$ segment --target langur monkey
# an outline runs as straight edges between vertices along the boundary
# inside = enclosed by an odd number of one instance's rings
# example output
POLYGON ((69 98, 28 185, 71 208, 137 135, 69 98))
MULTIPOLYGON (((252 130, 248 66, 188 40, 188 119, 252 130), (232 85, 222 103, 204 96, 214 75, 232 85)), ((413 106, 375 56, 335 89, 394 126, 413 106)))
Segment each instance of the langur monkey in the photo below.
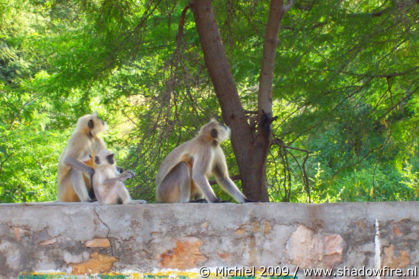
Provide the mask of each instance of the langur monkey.
POLYGON ((198 199, 203 197, 209 202, 219 202, 210 185, 208 179, 209 176, 214 175, 219 185, 238 202, 242 203, 248 201, 247 199, 229 177, 227 167, 225 156, 220 146, 221 142, 229 138, 230 134, 230 128, 219 123, 213 118, 207 125, 202 126, 197 136, 175 148, 163 161, 158 173, 156 181, 157 188, 156 193, 156 199, 160 202, 188 202, 192 199, 198 199))
POLYGON ((90 182, 94 172, 94 164, 87 165, 83 162, 88 161, 89 156, 93 154, 98 154, 99 151, 106 148, 104 141, 98 137, 98 134, 106 129, 106 123, 98 117, 97 113, 90 114, 79 117, 75 130, 60 157, 58 169, 58 199, 63 202, 92 201, 92 199, 89 195, 90 185, 86 183, 87 179, 82 175, 86 175, 90 182))
POLYGON ((95 172, 93 176, 93 186, 95 194, 97 199, 100 203, 109 204, 119 203, 120 201, 124 204, 131 202, 131 198, 128 191, 125 186, 123 182, 127 179, 132 178, 135 174, 129 170, 125 171, 121 174, 116 167, 114 158, 114 154, 108 150, 102 149, 95 157, 95 161, 96 167, 95 172))

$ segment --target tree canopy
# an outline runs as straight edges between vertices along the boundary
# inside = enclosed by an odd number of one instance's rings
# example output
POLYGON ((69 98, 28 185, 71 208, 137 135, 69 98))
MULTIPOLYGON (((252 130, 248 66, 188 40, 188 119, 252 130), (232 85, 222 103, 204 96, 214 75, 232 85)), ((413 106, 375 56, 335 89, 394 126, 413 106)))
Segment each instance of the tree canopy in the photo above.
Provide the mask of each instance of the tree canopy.
MULTIPOLYGON (((220 120, 222 112, 207 69, 193 13, 188 10, 181 19, 182 12, 190 2, 182 0, 82 0, 10 0, 0 5, 0 202, 50 201, 56 199, 56 178, 58 159, 74 128, 78 117, 96 110, 110 126, 104 137, 110 149, 116 152, 118 165, 135 171, 136 177, 126 183, 133 197, 154 201, 154 181, 160 162, 173 148, 194 136, 199 128, 213 116, 220 120), (182 37, 178 36, 179 24, 183 25, 182 37)), ((272 137, 266 162, 266 178, 270 201, 314 202, 419 200, 418 116, 419 102, 418 3, 413 0, 316 1, 312 0, 297 0, 283 16, 278 35, 272 85, 272 137)), ((212 6, 230 68, 250 127, 257 126, 258 92, 265 33, 270 7, 269 1, 251 0, 212 1, 212 6)), ((231 143, 222 146, 226 153, 230 175, 241 177, 231 143)), ((218 188, 217 194, 228 200, 218 188)))

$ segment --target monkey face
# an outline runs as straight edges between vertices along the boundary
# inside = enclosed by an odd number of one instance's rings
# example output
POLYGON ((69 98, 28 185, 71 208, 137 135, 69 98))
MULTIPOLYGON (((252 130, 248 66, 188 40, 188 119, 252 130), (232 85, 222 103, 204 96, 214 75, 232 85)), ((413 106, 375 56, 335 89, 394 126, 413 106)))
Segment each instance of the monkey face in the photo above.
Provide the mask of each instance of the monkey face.
POLYGON ((221 142, 230 138, 231 131, 229 127, 221 123, 219 123, 221 132, 219 132, 220 142, 221 142))
POLYGON ((108 165, 115 165, 114 155, 111 151, 103 149, 99 151, 99 152, 95 157, 95 161, 96 165, 103 165, 101 166, 108 165))
POLYGON ((107 126, 105 122, 101 119, 98 116, 96 112, 91 114, 85 115, 83 117, 79 118, 77 125, 77 129, 86 130, 90 133, 90 134, 95 135, 105 130, 106 130, 107 126))
POLYGON ((214 119, 211 119, 210 122, 203 126, 200 130, 200 135, 204 135, 209 137, 213 140, 217 141, 219 143, 223 142, 225 140, 229 139, 230 135, 230 128, 214 119))

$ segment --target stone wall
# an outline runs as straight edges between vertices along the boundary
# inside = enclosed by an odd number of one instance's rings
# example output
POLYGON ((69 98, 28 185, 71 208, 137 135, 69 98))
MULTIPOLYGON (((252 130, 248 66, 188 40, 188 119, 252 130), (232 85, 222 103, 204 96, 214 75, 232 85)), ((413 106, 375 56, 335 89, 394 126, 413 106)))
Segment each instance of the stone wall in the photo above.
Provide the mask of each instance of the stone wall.
POLYGON ((206 266, 213 270, 217 267, 259 267, 263 266, 286 267, 293 273, 298 267, 298 278, 305 278, 302 271, 309 268, 341 268, 346 267, 363 268, 413 268, 419 265, 419 202, 394 202, 388 203, 348 203, 315 205, 309 204, 270 203, 234 204, 152 204, 108 205, 77 203, 0 204, 0 278, 16 278, 24 272, 79 274, 108 273, 143 273, 170 270, 188 271, 199 275, 199 267, 206 266))

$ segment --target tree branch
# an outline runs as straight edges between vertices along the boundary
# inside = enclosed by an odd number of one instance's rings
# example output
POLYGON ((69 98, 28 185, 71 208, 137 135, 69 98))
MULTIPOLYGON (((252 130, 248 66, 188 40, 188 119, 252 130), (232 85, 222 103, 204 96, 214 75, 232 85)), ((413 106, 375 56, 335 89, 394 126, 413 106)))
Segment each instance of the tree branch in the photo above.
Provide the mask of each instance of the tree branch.
MULTIPOLYGON (((290 179, 290 172, 288 164, 288 161, 284 160, 284 154, 290 154, 297 164, 301 172, 304 188, 307 194, 309 199, 309 203, 311 203, 311 191, 309 182, 309 178, 305 167, 306 162, 311 152, 311 151, 304 149, 288 146, 279 138, 276 137, 272 140, 272 144, 278 145, 279 147, 279 151, 284 167, 284 180, 286 180, 287 180, 287 173, 289 178, 288 179, 290 179), (302 164, 300 164, 297 158, 292 153, 287 150, 289 149, 306 153, 302 164)), ((288 190, 285 186, 285 181, 284 182, 284 186, 286 192, 288 190)), ((290 196, 290 192, 288 189, 289 194, 290 196)))
MULTIPOLYGON (((273 119, 272 110, 272 87, 274 66, 280 26, 283 15, 293 6, 293 0, 289 0, 287 5, 284 6, 283 0, 271 0, 263 48, 263 53, 259 83, 258 102, 258 122, 261 124, 263 119, 269 118, 269 131, 271 126, 271 119, 273 119)), ((266 130, 264 126, 260 124, 261 131, 266 130)))
POLYGON ((292 6, 294 2, 294 0, 288 0, 287 5, 285 5, 283 9, 283 13, 286 13, 292 6))
MULTIPOLYGON (((13 154, 8 154, 4 157, 6 158, 0 163, 0 173, 3 169, 3 166, 12 155, 13 154)), ((6 152, 5 153, 6 155, 6 152)))
MULTIPOLYGON (((196 25, 204 55, 204 59, 214 86, 215 92, 220 103, 224 120, 227 124, 237 126, 241 120, 240 126, 246 124, 244 110, 242 106, 235 82, 232 74, 230 65, 226 56, 225 51, 215 18, 212 11, 211 0, 195 0, 190 5, 194 15, 196 25)), ((236 129, 232 130, 233 134, 236 129)))
POLYGON ((348 75, 352 76, 361 77, 380 78, 388 78, 406 75, 419 69, 419 65, 415 67, 411 68, 401 72, 396 72, 380 74, 359 73, 330 69, 323 69, 321 70, 311 69, 311 71, 316 71, 320 72, 323 71, 334 72, 348 75))
POLYGON ((245 161, 245 155, 242 148, 250 143, 252 136, 251 129, 247 122, 247 118, 240 99, 237 89, 225 51, 215 18, 212 9, 211 0, 195 0, 190 5, 193 12, 203 52, 206 65, 216 93, 217 98, 220 104, 224 121, 231 127, 231 133, 232 144, 237 161, 245 161))
POLYGON ((183 35, 183 31, 185 20, 186 13, 187 11, 190 7, 190 5, 187 5, 183 10, 181 15, 179 23, 178 32, 176 36, 177 49, 178 48, 180 48, 181 43, 183 35))
POLYGON ((272 115, 272 88, 273 74, 278 38, 280 23, 284 13, 283 4, 283 0, 271 0, 265 36, 263 48, 263 53, 260 76, 259 82, 258 103, 258 120, 259 124, 265 114, 272 115))

